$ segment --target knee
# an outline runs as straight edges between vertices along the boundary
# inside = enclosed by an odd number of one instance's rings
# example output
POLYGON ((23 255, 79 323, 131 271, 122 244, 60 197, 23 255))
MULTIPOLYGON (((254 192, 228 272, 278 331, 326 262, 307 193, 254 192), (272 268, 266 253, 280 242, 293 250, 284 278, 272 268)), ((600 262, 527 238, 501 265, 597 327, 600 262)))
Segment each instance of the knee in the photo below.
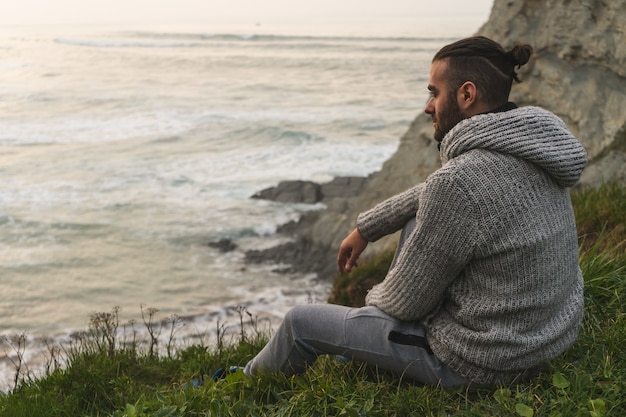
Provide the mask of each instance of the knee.
POLYGON ((296 326, 296 328, 301 321, 305 318, 310 316, 310 311, 309 313, 306 305, 297 305, 288 311, 284 317, 283 322, 284 323, 290 326, 296 326))
POLYGON ((303 325, 304 321, 303 320, 306 314, 301 306, 297 306, 290 309, 285 315, 279 327, 278 332, 281 336, 291 340, 297 339, 304 329, 306 331, 306 325, 303 325))

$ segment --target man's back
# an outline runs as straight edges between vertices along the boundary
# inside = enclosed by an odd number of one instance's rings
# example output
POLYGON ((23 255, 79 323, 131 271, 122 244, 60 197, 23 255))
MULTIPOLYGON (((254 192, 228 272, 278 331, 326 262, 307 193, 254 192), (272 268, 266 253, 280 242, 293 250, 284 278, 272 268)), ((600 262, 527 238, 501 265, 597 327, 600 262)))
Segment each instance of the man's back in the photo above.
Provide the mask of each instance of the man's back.
POLYGON ((582 278, 578 266, 576 230, 568 192, 557 184, 543 171, 535 165, 512 156, 479 150, 474 150, 453 160, 439 174, 458 176, 457 182, 463 184, 469 204, 473 205, 475 234, 464 231, 465 235, 474 237, 472 258, 457 279, 451 283, 441 307, 427 323, 435 353, 438 345, 445 345, 447 350, 457 351, 462 345, 466 355, 482 367, 498 370, 515 370, 522 369, 559 354, 575 340, 582 315, 582 278))
MULTIPOLYGON (((524 369, 559 354, 573 343, 577 335, 583 311, 582 278, 578 264, 576 229, 568 189, 541 165, 549 164, 553 170, 560 161, 551 159, 550 149, 561 146, 568 148, 573 137, 558 138, 565 132, 552 132, 553 125, 536 126, 532 135, 521 135, 515 131, 493 133, 497 149, 475 147, 475 140, 468 152, 460 151, 429 179, 455 185, 467 208, 461 213, 449 212, 451 224, 457 215, 472 217, 471 226, 465 230, 451 232, 465 244, 473 246, 470 259, 457 278, 450 284, 440 307, 426 323, 433 349, 437 355, 447 363, 457 362, 483 369, 502 371, 524 369), (525 158, 529 148, 537 148, 533 163, 525 158)), ((449 142, 444 142, 442 152, 446 152, 446 146, 463 147, 463 134, 452 131, 449 142)), ((516 120, 524 108, 493 117, 516 120)), ((555 156, 564 160, 563 176, 569 168, 566 156, 555 156)), ((585 159, 584 151, 580 147, 577 158, 585 159)))

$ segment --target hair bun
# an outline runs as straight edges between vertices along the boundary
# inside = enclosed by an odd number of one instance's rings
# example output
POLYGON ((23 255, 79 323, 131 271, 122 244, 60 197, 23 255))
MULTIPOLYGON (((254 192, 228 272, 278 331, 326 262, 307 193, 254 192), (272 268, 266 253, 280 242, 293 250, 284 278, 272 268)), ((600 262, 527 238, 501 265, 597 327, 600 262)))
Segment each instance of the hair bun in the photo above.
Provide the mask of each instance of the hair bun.
POLYGON ((533 52, 533 48, 529 44, 521 43, 517 43, 512 49, 512 50, 506 53, 511 57, 514 64, 518 68, 526 64, 529 60, 533 52))

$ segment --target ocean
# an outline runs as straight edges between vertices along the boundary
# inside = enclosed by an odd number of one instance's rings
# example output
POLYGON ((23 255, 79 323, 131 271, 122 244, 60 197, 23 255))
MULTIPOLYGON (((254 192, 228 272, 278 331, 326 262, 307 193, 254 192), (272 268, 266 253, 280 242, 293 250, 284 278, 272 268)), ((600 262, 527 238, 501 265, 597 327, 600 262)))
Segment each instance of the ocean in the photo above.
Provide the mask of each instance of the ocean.
MULTIPOLYGON (((67 340, 73 332, 87 328, 91 314, 119 307, 121 321, 141 320, 141 309, 156 308, 158 318, 182 317, 186 324, 180 334, 200 334, 215 328, 218 319, 223 324, 238 324, 235 306, 245 306, 253 316, 279 320, 293 304, 326 300, 332 277, 299 276, 274 272, 274 265, 245 265, 244 251, 274 245, 285 239, 274 234, 277 227, 320 205, 281 204, 249 198, 256 192, 284 180, 330 181, 334 176, 366 176, 380 169, 426 101, 431 55, 457 37, 425 35, 339 35, 237 31, 209 31, 110 29, 84 30, 43 27, 22 32, 3 29, 0 36, 0 335, 26 334, 28 338, 27 359, 45 339, 67 340), (207 244, 225 238, 235 242, 237 249, 225 254, 207 244)), ((6 343, 0 346, 9 357, 16 348, 6 343)), ((11 365, 6 361, 0 371, 11 374, 11 365)))

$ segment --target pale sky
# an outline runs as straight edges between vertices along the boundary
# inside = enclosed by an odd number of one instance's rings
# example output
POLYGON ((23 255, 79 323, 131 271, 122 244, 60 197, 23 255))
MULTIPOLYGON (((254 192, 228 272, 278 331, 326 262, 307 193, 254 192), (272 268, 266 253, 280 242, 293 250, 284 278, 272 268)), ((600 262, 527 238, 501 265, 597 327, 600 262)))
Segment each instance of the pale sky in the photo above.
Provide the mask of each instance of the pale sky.
POLYGON ((79 24, 83 25, 112 24, 177 25, 214 23, 248 25, 300 24, 305 25, 336 24, 366 24, 420 21, 454 18, 461 22, 468 22, 476 28, 487 20, 494 0, 444 0, 432 1, 408 0, 222 0, 3 0, 0 9, 0 25, 79 24))

